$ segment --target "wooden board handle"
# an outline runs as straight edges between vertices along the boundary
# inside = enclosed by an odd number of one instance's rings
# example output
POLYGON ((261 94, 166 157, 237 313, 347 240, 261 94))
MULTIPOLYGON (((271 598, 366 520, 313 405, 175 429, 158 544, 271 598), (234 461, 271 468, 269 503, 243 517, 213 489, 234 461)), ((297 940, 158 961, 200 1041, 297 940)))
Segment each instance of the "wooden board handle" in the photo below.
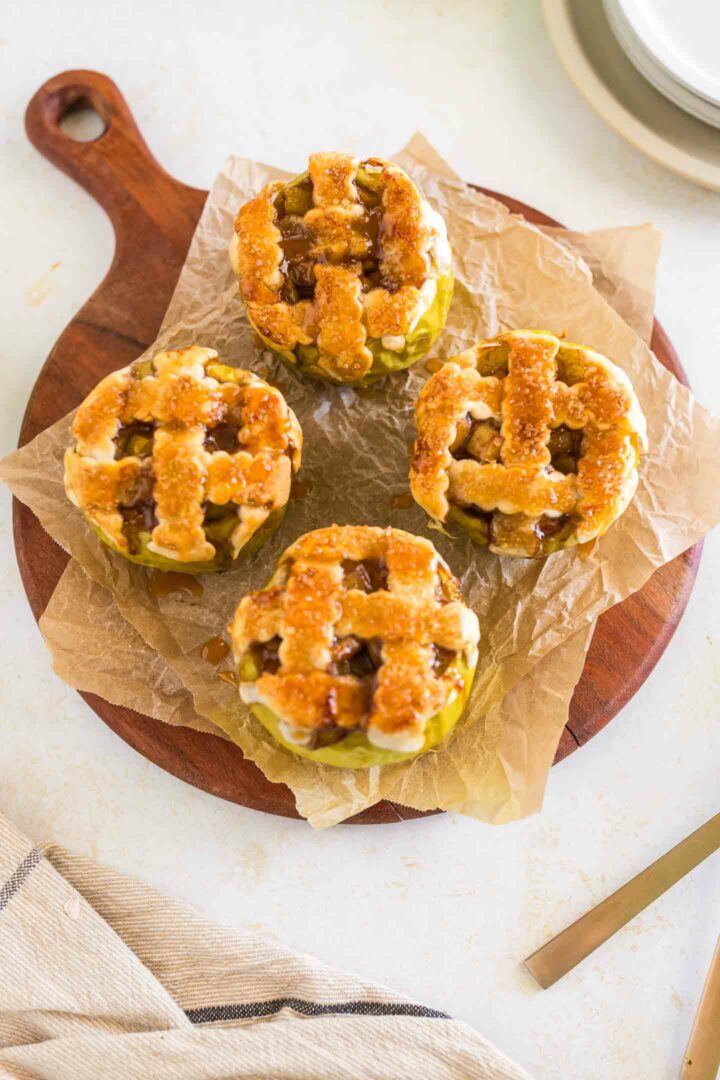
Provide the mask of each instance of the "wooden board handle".
POLYGON ((119 237, 129 226, 142 227, 138 215, 149 219, 173 243, 186 250, 188 233, 188 209, 181 193, 189 190, 204 200, 204 193, 181 184, 167 173, 150 152, 119 89, 109 77, 94 71, 77 70, 61 73, 44 83, 29 102, 25 117, 26 132, 33 145, 47 158, 89 192, 105 208, 119 237), (96 138, 87 142, 77 141, 61 127, 62 119, 71 112, 86 107, 94 109, 105 123, 105 130, 96 138))

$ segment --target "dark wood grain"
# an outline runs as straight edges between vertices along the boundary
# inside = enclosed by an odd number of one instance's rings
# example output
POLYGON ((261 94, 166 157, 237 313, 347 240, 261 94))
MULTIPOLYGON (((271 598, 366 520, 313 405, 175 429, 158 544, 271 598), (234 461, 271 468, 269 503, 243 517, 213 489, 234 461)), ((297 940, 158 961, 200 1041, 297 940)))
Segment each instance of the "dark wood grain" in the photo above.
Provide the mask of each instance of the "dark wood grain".
MULTIPOLYGON (((113 264, 102 283, 61 335, 43 367, 31 395, 21 429, 20 446, 75 407, 103 375, 135 359, 154 340, 177 279, 207 194, 171 178, 151 155, 119 90, 108 77, 89 71, 73 71, 52 78, 35 94, 26 112, 26 131, 36 148, 83 187, 105 208, 115 228, 116 248, 113 264), (91 143, 80 143, 65 134, 59 123, 70 110, 89 105, 105 120, 106 131, 91 143)), ((643 589, 599 618, 583 674, 571 702, 569 721, 560 741, 556 762, 567 756, 604 727, 642 685, 665 649, 686 607, 701 553, 700 544, 657 571, 643 589)), ((84 700, 123 739, 151 761, 192 785, 250 808, 297 818, 293 795, 285 785, 272 784, 232 743, 184 728, 170 726, 85 693, 84 700)), ((24 585, 36 619, 42 614, 68 559, 25 506, 14 502, 15 548, 24 585)), ((424 816, 421 812, 383 801, 352 819, 353 823, 384 823, 424 816)), ((675 351, 657 322, 652 343, 658 359, 682 381, 687 381, 675 351)), ((504 194, 489 191, 511 210, 538 224, 557 224, 553 219, 504 194)))

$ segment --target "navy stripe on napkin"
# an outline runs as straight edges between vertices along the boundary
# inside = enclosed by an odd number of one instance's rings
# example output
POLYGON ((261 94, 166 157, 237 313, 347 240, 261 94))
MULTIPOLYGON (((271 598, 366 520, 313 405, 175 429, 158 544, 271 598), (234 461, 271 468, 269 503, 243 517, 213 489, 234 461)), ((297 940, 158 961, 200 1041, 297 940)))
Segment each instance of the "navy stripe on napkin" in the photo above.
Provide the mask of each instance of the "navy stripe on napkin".
POLYGON ((43 856, 39 849, 34 848, 27 855, 4 885, 0 889, 0 912, 6 907, 10 900, 21 887, 32 871, 38 864, 43 856))
POLYGON ((407 1003, 356 1001, 323 1004, 292 997, 286 997, 259 1002, 230 1005, 200 1007, 186 1010, 186 1015, 193 1024, 201 1024, 242 1019, 251 1019, 270 1016, 288 1008, 307 1016, 338 1015, 348 1014, 370 1016, 406 1016, 428 1018, 449 1019, 448 1014, 419 1005, 407 1003))

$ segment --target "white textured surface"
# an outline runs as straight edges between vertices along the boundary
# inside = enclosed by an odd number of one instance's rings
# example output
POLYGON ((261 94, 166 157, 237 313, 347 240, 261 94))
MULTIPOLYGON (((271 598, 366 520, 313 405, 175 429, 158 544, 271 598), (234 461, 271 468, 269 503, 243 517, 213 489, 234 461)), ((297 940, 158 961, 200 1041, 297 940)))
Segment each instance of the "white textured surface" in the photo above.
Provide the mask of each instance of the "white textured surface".
MULTIPOLYGON (((720 858, 711 859, 552 991, 539 992, 521 967, 521 958, 719 809, 720 537, 709 538, 693 598, 673 642, 647 684, 605 732, 553 772, 543 816, 499 831, 449 816, 395 826, 342 828, 316 836, 304 825, 252 813, 193 790, 146 762, 115 737, 53 673, 22 591, 12 549, 7 496, 2 496, 0 596, 0 808, 39 841, 50 838, 140 877, 226 923, 262 929, 283 942, 396 987, 473 1024, 542 1080, 664 1080, 675 1076, 720 924, 720 858)), ((95 4, 39 2, 5 10, 0 31, 0 342, 0 450, 12 447, 30 388, 51 344, 109 267, 113 244, 111 229, 99 206, 29 147, 22 130, 23 106, 45 78, 69 67, 94 67, 115 77, 158 159, 176 176, 207 187, 229 150, 294 168, 311 149, 336 147, 389 155, 420 127, 462 175, 527 200, 578 229, 652 220, 666 231, 657 307, 702 402, 720 411, 720 198, 664 173, 608 131, 572 89, 549 47, 535 2, 336 0, 335 4, 155 3, 95 4), (215 29, 203 29, 202 18, 214 8, 215 29)))

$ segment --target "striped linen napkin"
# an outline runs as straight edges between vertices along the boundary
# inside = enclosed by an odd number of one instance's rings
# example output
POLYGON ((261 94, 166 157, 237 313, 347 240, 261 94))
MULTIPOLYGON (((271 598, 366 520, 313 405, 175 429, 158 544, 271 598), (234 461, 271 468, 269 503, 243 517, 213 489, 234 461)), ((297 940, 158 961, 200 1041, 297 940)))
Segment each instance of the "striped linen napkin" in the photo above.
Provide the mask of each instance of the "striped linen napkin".
POLYGON ((464 1080, 529 1080, 528 1076, 466 1024, 257 936, 218 925, 150 888, 55 846, 38 849, 0 814, 0 1080, 299 1080, 464 1080))

